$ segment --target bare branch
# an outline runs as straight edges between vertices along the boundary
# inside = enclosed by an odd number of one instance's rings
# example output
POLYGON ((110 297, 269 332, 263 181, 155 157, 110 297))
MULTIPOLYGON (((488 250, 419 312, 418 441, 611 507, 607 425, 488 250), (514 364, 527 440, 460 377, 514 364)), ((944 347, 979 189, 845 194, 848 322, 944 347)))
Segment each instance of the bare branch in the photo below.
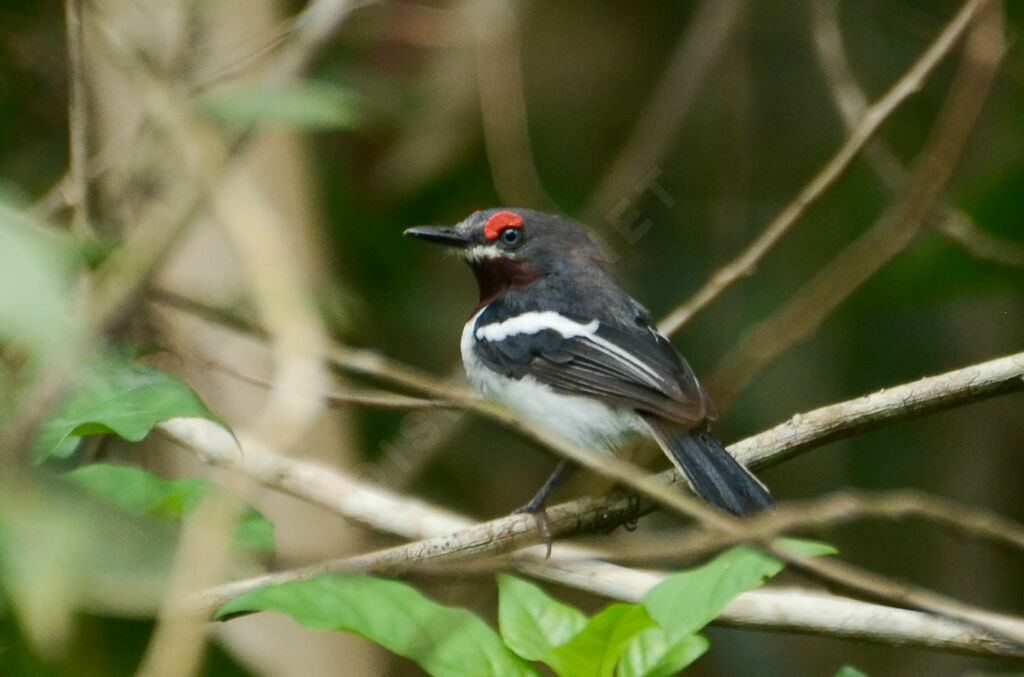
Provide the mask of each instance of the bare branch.
POLYGON ((753 272, 759 262, 781 239, 810 206, 837 180, 892 113, 905 101, 920 89, 923 83, 942 59, 952 51, 987 0, 969 0, 941 32, 913 66, 892 87, 879 101, 868 109, 857 127, 838 151, 769 225, 755 241, 735 259, 715 272, 709 281, 688 300, 670 312, 659 324, 659 328, 668 335, 675 333, 696 314, 706 307, 734 283, 753 272))
MULTIPOLYGON (((791 419, 768 430, 730 445, 729 452, 747 466, 758 468, 773 465, 812 448, 868 430, 979 401, 1005 393, 1024 390, 1024 351, 881 390, 874 393, 795 415, 791 419)), ((445 384, 395 363, 375 353, 336 346, 330 356, 337 367, 352 374, 388 381, 399 386, 430 393, 459 404, 481 402, 476 394, 466 389, 445 384)), ((241 331, 259 333, 257 329, 224 312, 189 299, 162 292, 153 299, 158 302, 241 331)), ((508 415, 495 417, 488 410, 475 410, 482 415, 502 423, 508 415)), ((663 481, 672 482, 680 479, 672 470, 661 475, 663 481)))
MULTIPOLYGON (((685 514, 691 514, 722 533, 735 534, 743 525, 730 517, 716 513, 706 516, 707 508, 660 485, 652 489, 656 481, 638 472, 628 464, 610 459, 603 463, 595 463, 589 450, 579 449, 547 434, 524 425, 498 407, 470 399, 462 401, 468 409, 487 415, 556 449, 582 465, 624 482, 659 502, 685 514)), ((818 561, 793 556, 783 549, 767 544, 768 550, 810 573, 879 596, 889 596, 951 618, 962 620, 999 634, 1001 629, 990 626, 979 611, 943 597, 903 585, 894 584, 879 577, 835 561, 823 565, 818 561)), ((364 374, 381 377, 437 395, 459 400, 466 396, 458 389, 434 382, 425 377, 370 353, 335 347, 332 354, 349 368, 364 374)), ((1015 356, 1009 363, 1018 370, 1009 382, 1018 385, 1024 356, 1015 356)), ((855 414, 862 414, 864 409, 876 408, 879 402, 871 403, 869 399, 853 409, 855 414)), ((996 390, 986 382, 978 392, 986 395, 996 390)), ((856 425, 864 425, 864 419, 855 415, 846 420, 856 425)), ((948 406, 946 393, 935 393, 936 399, 948 406)), ((895 418, 890 410, 883 406, 884 418, 895 418)), ((831 434, 833 430, 815 426, 814 430, 831 434)), ((275 482, 279 481, 279 473, 275 472, 270 475, 275 482)), ((964 397, 976 396, 968 388, 964 397)), ((953 377, 952 382, 959 385, 959 379, 953 377)), ((492 551, 497 551, 506 544, 501 544, 492 551)), ((923 410, 923 403, 915 403, 923 410)), ((288 490, 296 490, 292 484, 288 490)))
POLYGON ((937 226, 940 233, 950 240, 958 244, 976 258, 1008 267, 1024 269, 1024 245, 992 234, 980 228, 963 212, 958 210, 948 212, 937 226))
POLYGON ((512 7, 504 0, 489 0, 478 4, 474 12, 477 81, 479 93, 484 142, 495 188, 504 204, 523 204, 539 208, 550 208, 553 203, 545 191, 537 171, 530 144, 521 63, 521 47, 519 22, 512 7))
MULTIPOLYGON (((812 31, 813 41, 818 60, 847 130, 852 130, 866 111, 867 100, 848 63, 838 16, 838 3, 834 0, 816 0, 812 5, 813 14, 812 31)), ((997 237, 981 229, 961 210, 947 208, 941 211, 936 227, 939 232, 962 247, 977 258, 1009 267, 1024 268, 1024 245, 997 237)), ((900 191, 907 181, 908 173, 890 148, 879 139, 873 139, 864 150, 865 157, 887 188, 894 192, 900 191)))
POLYGON ((983 509, 913 491, 897 491, 874 495, 848 491, 840 491, 821 498, 784 504, 774 511, 750 517, 743 525, 748 534, 744 538, 697 531, 676 539, 671 543, 655 542, 645 546, 630 545, 622 555, 632 561, 669 557, 688 557, 720 550, 743 542, 761 540, 797 530, 826 528, 856 520, 879 518, 892 520, 910 517, 922 518, 964 535, 1024 551, 1024 526, 983 509))
POLYGON ((961 67, 901 198, 886 211, 873 226, 855 240, 772 315, 746 334, 709 381, 709 389, 721 406, 725 406, 766 366, 788 348, 810 336, 828 314, 883 266, 905 249, 913 240, 937 205, 980 115, 1005 49, 1002 7, 1000 3, 985 1, 967 37, 961 67))
MULTIPOLYGON (((456 404, 449 401, 405 396, 381 390, 346 389, 345 391, 333 390, 323 393, 322 397, 327 404, 333 406, 353 405, 400 410, 405 409, 417 410, 422 409, 457 408, 456 404)), ((188 359, 207 368, 215 369, 252 385, 269 389, 277 387, 272 379, 249 374, 224 363, 195 354, 191 354, 188 359)), ((299 394, 306 396, 311 391, 305 387, 299 394)))
MULTIPOLYGON (((391 533, 430 540, 350 559, 220 586, 190 598, 187 609, 209 611, 233 596, 263 584, 319 575, 328 570, 355 570, 401 571, 403 551, 417 550, 438 560, 450 557, 461 548, 475 549, 474 555, 500 551, 489 547, 493 538, 511 541, 501 551, 526 544, 538 538, 532 518, 521 514, 483 525, 472 526, 468 520, 418 501, 400 497, 315 464, 282 457, 251 440, 243 440, 245 454, 240 453, 226 432, 206 421, 177 420, 161 425, 163 431, 195 449, 205 459, 217 465, 238 469, 260 480, 391 533)), ((849 637, 889 643, 905 643, 966 652, 1018 656, 1021 651, 962 625, 921 613, 864 603, 819 593, 799 592, 755 591, 739 596, 720 618, 723 623, 849 637), (843 614, 818 613, 827 610, 843 614)), ((518 553, 514 562, 525 573, 611 597, 637 602, 664 574, 629 569, 598 561, 577 561, 585 551, 556 544, 552 560, 543 560, 540 548, 518 553)), ((550 508, 553 526, 564 524, 563 518, 582 502, 550 508)), ((1008 633, 1024 627, 1018 620, 992 616, 1008 633)))
POLYGON ((705 0, 695 10, 694 17, 680 39, 657 85, 643 107, 641 116, 609 168, 599 181, 581 217, 583 221, 602 226, 627 211, 635 195, 634 184, 657 166, 670 147, 694 101, 698 90, 715 66, 746 9, 745 2, 734 0, 705 0))
POLYGON ((762 467, 780 462, 807 449, 878 427, 963 405, 1001 394, 1024 389, 1024 352, 1022 352, 881 390, 855 399, 826 406, 794 416, 788 421, 730 446, 729 451, 742 462, 752 467, 762 467))
POLYGON ((69 99, 69 151, 68 190, 64 197, 72 208, 71 230, 80 237, 90 233, 89 216, 89 177, 88 160, 89 144, 88 140, 89 128, 88 105, 85 76, 82 10, 82 0, 65 0, 65 13, 70 90, 69 99))

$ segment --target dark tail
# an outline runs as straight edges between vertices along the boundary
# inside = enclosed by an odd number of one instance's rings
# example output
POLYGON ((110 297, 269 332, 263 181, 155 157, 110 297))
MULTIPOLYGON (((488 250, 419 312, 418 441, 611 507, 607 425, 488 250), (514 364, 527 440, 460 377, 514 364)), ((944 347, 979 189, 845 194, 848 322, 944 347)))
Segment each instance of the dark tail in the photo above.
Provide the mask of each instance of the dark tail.
POLYGON ((681 432, 664 422, 649 417, 646 422, 662 448, 679 470, 687 479, 696 493, 710 504, 736 515, 744 515, 772 507, 774 502, 766 487, 727 452, 719 440, 706 431, 681 432))

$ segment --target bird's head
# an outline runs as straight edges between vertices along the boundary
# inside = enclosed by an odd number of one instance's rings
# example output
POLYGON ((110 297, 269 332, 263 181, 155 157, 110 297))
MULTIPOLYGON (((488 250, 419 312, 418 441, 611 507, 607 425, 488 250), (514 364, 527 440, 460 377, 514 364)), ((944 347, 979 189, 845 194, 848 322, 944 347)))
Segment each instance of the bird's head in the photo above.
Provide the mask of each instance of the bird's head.
POLYGON ((594 239, 581 229, 559 217, 528 209, 494 208, 475 212, 455 226, 427 226, 410 228, 403 234, 457 248, 475 273, 479 284, 482 301, 488 300, 505 290, 525 285, 534 280, 552 275, 568 275, 594 267, 605 269, 608 260, 594 239))

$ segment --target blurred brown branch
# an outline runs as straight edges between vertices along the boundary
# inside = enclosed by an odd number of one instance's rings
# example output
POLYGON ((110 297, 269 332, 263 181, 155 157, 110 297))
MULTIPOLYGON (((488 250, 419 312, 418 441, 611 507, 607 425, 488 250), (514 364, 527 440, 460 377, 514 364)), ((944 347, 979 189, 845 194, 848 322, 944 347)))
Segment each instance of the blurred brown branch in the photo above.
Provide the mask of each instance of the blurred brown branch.
POLYGON ((893 491, 876 494, 864 494, 852 491, 841 491, 820 498, 783 504, 772 512, 754 516, 744 521, 745 536, 723 536, 698 531, 686 535, 671 544, 655 543, 648 546, 631 546, 623 556, 635 561, 671 556, 689 557, 719 550, 744 542, 755 541, 793 531, 832 527, 855 520, 874 519, 892 520, 910 517, 925 519, 965 536, 1024 551, 1024 526, 983 509, 913 491, 893 491))
MULTIPOLYGON (((729 450, 738 460, 753 468, 771 465, 813 448, 857 433, 1003 394, 1024 389, 1024 353, 1018 353, 904 384, 883 389, 871 394, 795 415, 789 421, 729 446, 729 450)), ((514 418, 499 408, 481 400, 471 391, 439 382, 373 352, 357 350, 336 345, 331 349, 331 358, 339 368, 353 374, 390 382, 401 387, 425 392, 447 399, 472 411, 503 424, 514 418)), ((228 323, 237 330, 258 331, 219 311, 193 302, 183 304, 179 297, 163 295, 153 299, 164 306, 199 314, 208 321, 228 323)), ((673 470, 660 475, 665 482, 679 481, 673 470)), ((555 441, 555 449, 562 443, 555 441)))
POLYGON ((89 122, 84 59, 84 34, 82 16, 82 0, 64 0, 70 87, 68 120, 69 124, 69 150, 68 191, 64 194, 72 211, 71 228, 77 236, 82 237, 90 233, 89 214, 89 122))
POLYGON ((717 270, 703 287, 659 322, 659 328, 668 335, 677 332, 695 315, 709 305, 722 293, 740 279, 753 273, 761 259, 773 248, 813 203, 839 178, 882 125, 899 106, 920 89, 925 80, 935 68, 954 48, 988 0, 968 0, 912 67, 889 90, 880 100, 866 110, 859 124, 836 153, 768 226, 752 244, 732 261, 717 270))
POLYGON ((1001 394, 1024 389, 1024 353, 1018 353, 884 389, 855 399, 829 405, 794 416, 788 421, 730 446, 730 452, 744 463, 752 467, 761 467, 779 462, 812 447, 885 425, 964 405, 1001 394))
POLYGON ((521 63, 521 42, 519 22, 512 7, 504 0, 485 0, 474 8, 476 70, 485 147, 495 188, 503 204, 528 206, 550 210, 554 205, 544 189, 538 174, 531 149, 521 63))
POLYGON ((821 270, 777 311, 746 334, 713 374, 708 388, 721 406, 726 406, 770 363, 790 347, 811 335, 827 315, 883 266, 909 246, 938 204, 981 113, 1005 50, 1003 12, 1000 2, 983 1, 966 39, 962 64, 902 195, 875 223, 821 270))
MULTIPOLYGON (((474 528, 472 521, 418 500, 395 494, 317 464, 281 456, 254 440, 243 440, 244 455, 222 429, 202 421, 180 420, 162 424, 161 429, 213 464, 252 475, 256 479, 326 507, 347 518, 356 519, 379 530, 409 538, 434 539, 434 546, 460 531, 465 544, 476 540, 476 548, 485 547, 488 530, 496 537, 512 531, 521 539, 531 530, 537 538, 535 521, 528 515, 516 515, 474 528)), ((1024 656, 1021 651, 965 626, 920 612, 890 608, 818 592, 765 590, 748 592, 737 598, 716 621, 724 624, 802 632, 993 655, 1024 656)), ((518 552, 512 563, 524 573, 605 596, 637 602, 645 592, 663 579, 665 574, 625 568, 596 560, 579 561, 581 550, 556 543, 551 560, 543 560, 542 548, 518 552)), ((190 598, 186 608, 209 613, 226 598, 241 593, 255 583, 244 581, 215 587, 190 598)), ((549 508, 553 521, 561 519, 562 511, 574 511, 581 501, 549 508)), ((305 575, 321 574, 323 569, 302 569, 305 575)), ((998 617, 1009 626, 1022 624, 1014 619, 998 617)), ((362 562, 372 563, 372 553, 362 562)), ((358 557, 348 566, 356 567, 358 557)))
MULTIPOLYGON (((336 345, 330 351, 332 359, 356 373, 386 380, 439 397, 458 401, 468 410, 487 416, 534 440, 583 466, 623 483, 662 505, 682 514, 694 517, 706 525, 725 534, 737 534, 744 528, 739 521, 713 510, 689 497, 670 490, 630 464, 617 459, 601 458, 591 452, 522 422, 516 417, 489 402, 484 402, 460 388, 449 386, 368 351, 359 351, 336 345)), ((948 598, 903 584, 896 584, 881 577, 837 561, 814 560, 794 555, 785 548, 761 542, 762 547, 805 572, 869 595, 893 599, 953 619, 970 623, 994 633, 1006 635, 1005 631, 991 625, 977 610, 948 598)), ((1012 630, 1008 636, 1023 642, 1024 634, 1017 638, 1012 630)))
POLYGON ((744 2, 737 0, 704 0, 696 8, 688 26, 680 38, 654 90, 644 105, 639 119, 594 190, 580 219, 599 227, 613 225, 628 211, 635 193, 634 185, 658 166, 662 157, 667 153, 696 97, 698 90, 713 70, 747 9, 744 2))
MULTIPOLYGON (((846 54, 836 0, 816 0, 812 4, 812 34, 816 55, 843 122, 848 131, 852 130, 865 113, 867 106, 866 96, 853 74, 846 54)), ((935 228, 949 239, 959 244, 971 254, 980 259, 1011 267, 1024 268, 1024 245, 997 237, 979 228, 963 211, 947 207, 939 210, 935 228)), ((895 194, 903 189, 908 179, 908 173, 890 148, 881 139, 875 138, 864 148, 864 156, 886 187, 895 194)))

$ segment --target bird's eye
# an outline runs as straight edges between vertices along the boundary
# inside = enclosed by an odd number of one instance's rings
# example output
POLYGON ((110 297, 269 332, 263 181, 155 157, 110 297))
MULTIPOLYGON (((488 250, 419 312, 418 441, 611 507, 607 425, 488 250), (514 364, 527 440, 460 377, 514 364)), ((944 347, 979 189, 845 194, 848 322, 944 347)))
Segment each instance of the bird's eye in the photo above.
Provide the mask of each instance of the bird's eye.
POLYGON ((517 246, 521 243, 523 238, 521 230, 519 228, 511 227, 505 227, 500 233, 500 237, 501 241, 504 245, 512 247, 517 246))

